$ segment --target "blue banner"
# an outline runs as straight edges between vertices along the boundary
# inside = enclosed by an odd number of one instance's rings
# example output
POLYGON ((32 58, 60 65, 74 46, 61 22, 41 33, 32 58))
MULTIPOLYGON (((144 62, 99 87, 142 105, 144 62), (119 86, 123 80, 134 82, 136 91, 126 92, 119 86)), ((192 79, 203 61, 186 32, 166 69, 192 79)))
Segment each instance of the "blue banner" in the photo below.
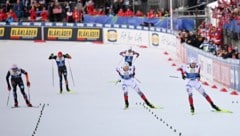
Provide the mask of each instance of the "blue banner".
MULTIPOLYGON (((151 26, 164 28, 169 29, 170 27, 170 19, 169 17, 155 18, 136 17, 129 17, 111 16, 96 16, 84 15, 84 23, 97 23, 105 25, 106 24, 112 24, 126 25, 141 26, 151 26)), ((183 30, 183 29, 191 31, 192 30, 194 30, 194 20, 192 19, 173 19, 173 29, 176 30, 183 30)))

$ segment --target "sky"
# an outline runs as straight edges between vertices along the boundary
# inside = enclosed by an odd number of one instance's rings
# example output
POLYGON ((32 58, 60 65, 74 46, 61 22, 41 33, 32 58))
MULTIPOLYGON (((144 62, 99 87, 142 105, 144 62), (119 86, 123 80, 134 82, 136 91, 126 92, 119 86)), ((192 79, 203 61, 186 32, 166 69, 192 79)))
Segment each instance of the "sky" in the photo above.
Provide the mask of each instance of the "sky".
MULTIPOLYGON (((136 69, 136 77, 138 85, 149 101, 155 105, 163 107, 162 109, 150 109, 143 105, 143 101, 135 91, 129 89, 129 100, 130 106, 128 110, 124 110, 123 92, 121 89, 121 84, 112 83, 119 79, 118 75, 115 69, 123 64, 123 59, 119 54, 119 52, 128 48, 128 45, 102 44, 98 44, 75 42, 51 42, 37 43, 30 41, 14 41, 2 40, 0 48, 1 67, 0 70, 0 121, 0 131, 2 136, 51 136, 55 135, 62 136, 74 136, 78 135, 85 136, 121 136, 125 135, 129 136, 133 135, 142 136, 157 136, 161 135, 168 136, 223 136, 227 135, 232 136, 239 136, 240 108, 240 103, 239 96, 234 96, 227 92, 222 92, 209 86, 204 86, 207 93, 220 108, 233 111, 233 114, 211 112, 211 107, 203 97, 196 90, 193 93, 196 115, 191 115, 185 88, 185 83, 180 77, 180 73, 176 70, 178 66, 172 66, 176 58, 174 51, 165 56, 164 52, 168 51, 168 47, 164 46, 157 48, 140 48, 136 46, 131 47, 141 54, 134 62, 136 69), (35 106, 41 105, 37 108, 28 108, 24 102, 21 94, 18 88, 18 97, 20 108, 10 108, 14 106, 12 92, 7 92, 6 75, 12 64, 16 64, 28 72, 31 84, 30 88, 25 87, 25 91, 30 97, 31 103, 35 106), (68 72, 68 77, 71 93, 67 93, 64 86, 63 94, 59 94, 59 81, 56 64, 53 60, 47 60, 51 53, 57 54, 58 50, 70 54, 73 58, 66 61, 68 72), (174 61, 167 61, 170 57, 174 61), (9 102, 7 106, 7 99, 9 95, 9 102), (175 75, 177 78, 170 77, 175 75)), ((24 82, 26 76, 22 75, 24 82)))

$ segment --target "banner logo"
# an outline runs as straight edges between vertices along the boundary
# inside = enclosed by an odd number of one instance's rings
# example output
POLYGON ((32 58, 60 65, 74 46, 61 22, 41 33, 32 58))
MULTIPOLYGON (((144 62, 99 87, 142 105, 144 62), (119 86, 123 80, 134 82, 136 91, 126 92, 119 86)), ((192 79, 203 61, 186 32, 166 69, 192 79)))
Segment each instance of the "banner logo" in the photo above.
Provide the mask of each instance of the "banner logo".
POLYGON ((159 35, 158 33, 152 33, 151 39, 153 47, 154 46, 159 46, 160 42, 159 44, 159 38, 160 40, 159 35))
POLYGON ((47 33, 48 39, 68 39, 72 38, 72 29, 68 29, 54 28, 49 28, 48 31, 48 35, 47 33))
POLYGON ((10 38, 13 39, 17 39, 24 38, 22 39, 27 38, 33 38, 37 37, 38 32, 38 28, 11 28, 10 34, 10 38))
POLYGON ((95 40, 100 39, 100 29, 78 29, 77 34, 77 40, 95 40))
POLYGON ((3 37, 4 35, 4 31, 5 29, 4 28, 0 28, 0 37, 3 37))
POLYGON ((110 42, 117 42, 118 35, 116 30, 111 29, 107 31, 107 40, 110 42))

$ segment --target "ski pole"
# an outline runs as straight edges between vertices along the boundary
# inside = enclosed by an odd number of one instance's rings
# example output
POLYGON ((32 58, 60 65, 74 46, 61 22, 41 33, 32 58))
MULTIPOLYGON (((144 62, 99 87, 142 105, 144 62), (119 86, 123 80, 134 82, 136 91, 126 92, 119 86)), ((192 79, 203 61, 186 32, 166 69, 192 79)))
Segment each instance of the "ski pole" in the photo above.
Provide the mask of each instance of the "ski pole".
POLYGON ((70 63, 69 61, 68 61, 70 73, 71 73, 71 77, 73 82, 73 86, 75 86, 74 80, 71 68, 70 63))
POLYGON ((135 80, 139 83, 141 83, 141 81, 135 77, 135 80))
POLYGON ((168 76, 171 78, 180 78, 178 76, 170 75, 168 76))
POLYGON ((6 105, 8 106, 10 95, 10 91, 9 91, 7 100, 7 104, 6 105))
POLYGON ((133 65, 137 59, 137 58, 136 56, 133 60, 133 65))
POLYGON ((52 60, 52 84, 54 88, 54 64, 52 60))

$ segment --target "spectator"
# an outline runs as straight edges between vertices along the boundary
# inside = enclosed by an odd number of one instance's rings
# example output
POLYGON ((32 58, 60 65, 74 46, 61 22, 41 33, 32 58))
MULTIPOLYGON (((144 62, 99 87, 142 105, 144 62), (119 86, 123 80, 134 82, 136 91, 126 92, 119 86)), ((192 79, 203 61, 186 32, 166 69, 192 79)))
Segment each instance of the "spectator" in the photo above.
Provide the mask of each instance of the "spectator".
POLYGON ((88 14, 92 16, 96 16, 98 13, 97 14, 97 9, 95 7, 92 12, 88 13, 88 14))
POLYGON ((133 15, 134 15, 132 10, 128 7, 126 11, 125 12, 125 16, 129 17, 133 17, 133 15))
POLYGON ((207 38, 205 38, 203 42, 203 43, 198 47, 204 51, 208 52, 209 42, 207 38))
POLYGON ((13 16, 9 13, 7 13, 7 15, 6 24, 10 24, 10 23, 14 22, 14 20, 13 16))
POLYGON ((137 10, 135 16, 139 17, 143 17, 144 16, 143 12, 142 12, 139 10, 137 10))
POLYGON ((92 13, 94 9, 94 2, 92 0, 88 0, 86 3, 86 7, 85 7, 87 15, 88 14, 92 14, 92 13))
POLYGON ((239 59, 240 59, 240 53, 236 53, 236 58, 239 59))
POLYGON ((29 9, 29 13, 30 15, 29 20, 32 22, 36 21, 37 14, 35 8, 33 4, 30 10, 29 9))
POLYGON ((73 17, 73 13, 71 9, 68 9, 67 13, 66 14, 66 22, 72 23, 73 21, 74 23, 73 17))
POLYGON ((51 0, 50 5, 48 8, 49 20, 50 22, 54 22, 54 16, 53 12, 54 6, 54 2, 52 1, 51 0))
POLYGON ((117 14, 117 16, 123 16, 121 17, 125 16, 125 13, 123 9, 122 8, 120 9, 119 10, 117 14))
POLYGON ((73 13, 72 12, 73 21, 76 22, 82 22, 82 11, 79 11, 77 7, 75 7, 73 13))
POLYGON ((83 11, 83 6, 84 8, 82 0, 78 0, 76 4, 76 6, 78 10, 79 11, 83 11))
POLYGON ((112 9, 113 7, 113 10, 114 16, 115 14, 116 16, 120 9, 123 9, 123 4, 122 0, 121 2, 117 0, 114 0, 112 7, 113 5, 112 9))
POLYGON ((147 18, 155 18, 156 16, 156 14, 155 14, 153 9, 150 9, 147 14, 147 18))
POLYGON ((62 20, 63 10, 61 6, 60 3, 56 2, 54 7, 53 10, 54 21, 59 22, 64 21, 62 20))
POLYGON ((163 11, 160 9, 158 9, 156 15, 158 17, 162 17, 163 15, 163 11))
POLYGON ((109 0, 105 0, 104 4, 105 14, 105 15, 109 15, 111 7, 111 1, 109 0))
POLYGON ((195 43, 197 39, 196 40, 196 36, 193 32, 189 32, 189 34, 186 40, 186 43, 191 45, 195 46, 195 43))
POLYGON ((125 12, 129 7, 130 9, 130 0, 123 0, 123 4, 124 8, 123 8, 125 12))
POLYGON ((0 22, 6 21, 7 17, 7 15, 1 7, 0 9, 0 22))
POLYGON ((211 40, 209 42, 208 48, 208 52, 213 53, 211 54, 216 55, 216 52, 217 48, 215 43, 211 40))
POLYGON ((105 13, 103 9, 104 8, 99 8, 97 11, 97 15, 105 15, 105 13))
POLYGON ((48 20, 48 11, 47 11, 45 6, 44 6, 40 14, 41 18, 42 23, 43 22, 47 22, 48 20))
POLYGON ((11 8, 12 9, 13 8, 12 5, 11 5, 9 0, 6 0, 6 3, 3 7, 5 13, 9 12, 11 8))
POLYGON ((194 46, 197 48, 199 48, 202 43, 203 43, 204 39, 204 37, 202 37, 202 36, 198 34, 196 37, 196 41, 194 46))
POLYGON ((16 4, 14 6, 14 10, 17 16, 18 20, 20 20, 23 16, 24 7, 23 3, 19 0, 17 0, 16 4))
POLYGON ((8 17, 11 21, 11 17, 15 23, 16 20, 17 22, 18 20, 16 13, 12 10, 14 9, 10 9, 8 13, 8 17))

